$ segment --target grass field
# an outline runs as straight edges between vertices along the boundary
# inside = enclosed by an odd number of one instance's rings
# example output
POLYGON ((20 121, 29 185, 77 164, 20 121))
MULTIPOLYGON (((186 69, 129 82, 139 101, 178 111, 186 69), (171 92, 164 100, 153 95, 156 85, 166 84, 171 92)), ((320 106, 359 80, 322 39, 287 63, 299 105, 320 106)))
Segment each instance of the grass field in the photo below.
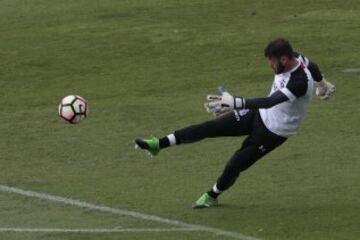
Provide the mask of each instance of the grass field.
POLYGON ((360 185, 359 108, 360 74, 359 70, 360 10, 359 1, 301 0, 290 1, 210 0, 76 0, 47 1, 43 0, 0 0, 0 167, 0 185, 59 196, 117 209, 109 212, 76 206, 0 190, 0 239, 98 239, 244 239, 242 235, 271 240, 305 239, 309 240, 360 239, 360 185), (269 92, 273 76, 263 56, 263 49, 269 40, 278 36, 287 37, 296 49, 317 62, 327 77, 337 88, 336 95, 326 103, 315 98, 298 135, 267 156, 242 175, 234 186, 220 198, 220 207, 195 212, 190 207, 192 202, 211 186, 221 172, 226 161, 241 144, 243 138, 228 138, 208 140, 196 144, 176 147, 162 152, 158 157, 151 159, 145 154, 134 150, 132 141, 135 137, 162 136, 182 127, 212 118, 204 110, 202 105, 206 94, 215 92, 217 85, 223 84, 232 92, 246 97, 263 96, 269 92), (78 94, 86 98, 90 105, 90 116, 80 125, 65 124, 57 115, 57 104, 62 97, 69 94, 78 94), (180 225, 163 223, 115 213, 117 211, 130 211, 217 229, 213 231, 190 229, 181 232, 180 225), (122 232, 7 232, 5 228, 20 229, 134 229, 122 232), (220 231, 233 232, 236 236, 219 235, 220 231), (154 229, 142 232, 136 229, 154 229), (356 69, 349 72, 342 72, 346 69, 356 69))

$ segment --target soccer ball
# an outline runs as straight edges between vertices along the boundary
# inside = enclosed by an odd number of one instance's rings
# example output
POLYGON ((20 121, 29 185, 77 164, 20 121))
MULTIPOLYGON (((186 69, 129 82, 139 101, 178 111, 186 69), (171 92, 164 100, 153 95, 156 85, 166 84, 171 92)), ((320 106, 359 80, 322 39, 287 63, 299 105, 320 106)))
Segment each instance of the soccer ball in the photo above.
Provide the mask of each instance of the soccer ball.
POLYGON ((59 114, 59 116, 69 123, 74 124, 78 123, 82 120, 87 117, 88 111, 88 105, 84 98, 81 97, 76 95, 71 95, 64 97, 61 101, 58 108, 59 114))

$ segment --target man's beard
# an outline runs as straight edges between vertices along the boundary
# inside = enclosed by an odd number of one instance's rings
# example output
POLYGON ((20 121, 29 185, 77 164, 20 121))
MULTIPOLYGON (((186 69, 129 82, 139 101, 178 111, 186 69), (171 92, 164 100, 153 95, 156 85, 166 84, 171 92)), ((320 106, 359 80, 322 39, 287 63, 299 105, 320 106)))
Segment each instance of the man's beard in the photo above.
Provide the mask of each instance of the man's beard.
POLYGON ((280 62, 276 69, 276 74, 280 74, 284 72, 285 68, 286 67, 282 64, 280 62))

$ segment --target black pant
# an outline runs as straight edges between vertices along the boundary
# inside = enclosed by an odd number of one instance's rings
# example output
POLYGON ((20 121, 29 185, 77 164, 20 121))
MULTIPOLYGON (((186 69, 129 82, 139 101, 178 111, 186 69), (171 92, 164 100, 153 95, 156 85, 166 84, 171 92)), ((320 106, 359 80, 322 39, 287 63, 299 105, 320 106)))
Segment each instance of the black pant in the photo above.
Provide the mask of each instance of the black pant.
POLYGON ((231 187, 241 172, 247 169, 259 159, 286 141, 286 138, 276 135, 268 130, 263 123, 258 110, 245 110, 239 111, 235 110, 220 117, 200 124, 190 126, 175 132, 177 144, 194 142, 199 141, 205 138, 210 138, 226 136, 241 136, 248 135, 240 149, 237 150, 227 163, 222 174, 217 181, 217 187, 221 192, 231 187))

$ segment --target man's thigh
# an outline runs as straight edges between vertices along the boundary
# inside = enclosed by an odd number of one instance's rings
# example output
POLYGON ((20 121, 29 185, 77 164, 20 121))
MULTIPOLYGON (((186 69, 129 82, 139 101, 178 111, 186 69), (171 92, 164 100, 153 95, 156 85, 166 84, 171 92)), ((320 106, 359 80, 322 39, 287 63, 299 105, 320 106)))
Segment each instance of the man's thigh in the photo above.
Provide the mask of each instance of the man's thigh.
POLYGON ((243 144, 243 148, 244 148, 248 146, 256 146, 261 156, 265 155, 269 152, 273 150, 282 144, 288 139, 272 133, 270 130, 269 131, 263 123, 259 113, 258 112, 254 114, 253 124, 253 128, 251 132, 247 138, 245 140, 243 144))
POLYGON ((209 129, 212 129, 212 133, 210 137, 229 136, 238 136, 249 135, 253 130, 253 122, 255 111, 248 110, 244 110, 238 111, 239 110, 234 110, 222 116, 212 120, 206 122, 205 124, 209 126, 209 129))
POLYGON ((183 143, 192 143, 206 138, 210 138, 232 136, 238 136, 247 135, 252 132, 254 111, 241 112, 237 111, 232 111, 219 117, 199 124, 192 125, 174 132, 178 144, 183 143))

